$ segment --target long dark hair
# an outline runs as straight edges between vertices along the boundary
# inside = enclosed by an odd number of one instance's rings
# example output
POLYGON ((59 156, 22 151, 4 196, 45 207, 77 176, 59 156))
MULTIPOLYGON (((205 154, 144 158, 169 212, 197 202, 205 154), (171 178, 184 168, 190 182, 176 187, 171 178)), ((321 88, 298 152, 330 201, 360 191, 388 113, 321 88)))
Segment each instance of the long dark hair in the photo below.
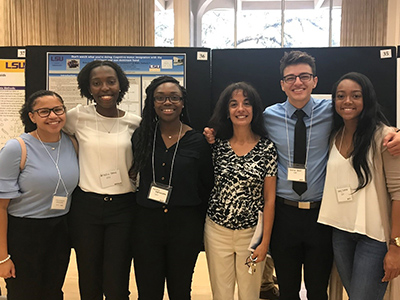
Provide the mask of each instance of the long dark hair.
POLYGON ((182 92, 183 104, 182 112, 180 118, 183 123, 190 126, 190 123, 187 108, 187 92, 185 88, 179 84, 179 81, 172 77, 168 76, 162 76, 154 79, 146 89, 146 94, 145 105, 142 114, 142 119, 139 128, 137 128, 135 134, 138 137, 133 141, 134 157, 132 170, 135 175, 142 170, 146 164, 152 152, 152 145, 156 123, 158 122, 158 117, 155 112, 154 107, 154 90, 160 85, 169 82, 176 84, 182 92))
MULTIPOLYGON (((371 147, 375 148, 374 139, 374 135, 378 127, 384 124, 388 125, 389 123, 382 112, 373 86, 368 77, 360 73, 355 72, 351 72, 342 76, 333 86, 332 92, 333 108, 335 105, 337 88, 342 81, 347 79, 355 82, 361 86, 363 101, 363 109, 359 116, 356 130, 353 137, 353 142, 354 148, 350 155, 352 159, 352 164, 358 178, 358 186, 356 190, 357 191, 365 187, 371 181, 371 171, 368 162, 368 153, 371 147)), ((344 125, 342 117, 338 114, 334 108, 334 118, 333 129, 331 135, 332 138, 344 125)))
POLYGON ((253 117, 251 123, 251 130, 256 134, 262 137, 266 137, 266 131, 262 115, 263 111, 262 101, 258 93, 249 83, 243 82, 236 82, 238 83, 233 83, 226 87, 220 96, 215 108, 212 116, 209 122, 209 126, 216 130, 216 137, 225 140, 230 139, 233 135, 233 128, 231 119, 229 117, 229 102, 234 91, 241 90, 243 91, 243 95, 248 99, 253 109, 253 117))

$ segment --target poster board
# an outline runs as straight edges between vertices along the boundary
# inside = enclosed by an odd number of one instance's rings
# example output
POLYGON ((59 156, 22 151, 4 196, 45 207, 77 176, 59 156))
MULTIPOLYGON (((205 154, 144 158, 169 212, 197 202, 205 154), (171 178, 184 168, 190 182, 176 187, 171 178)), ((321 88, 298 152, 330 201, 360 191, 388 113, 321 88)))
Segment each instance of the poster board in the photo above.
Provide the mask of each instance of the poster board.
POLYGON ((157 77, 164 75, 171 76, 178 80, 182 86, 186 86, 185 81, 186 53, 137 53, 133 54, 127 53, 97 53, 93 54, 69 52, 47 52, 47 60, 46 89, 57 91, 63 98, 67 109, 72 108, 79 104, 86 104, 86 99, 81 98, 77 89, 77 76, 79 72, 86 64, 95 60, 108 60, 117 63, 123 70, 127 76, 130 84, 129 89, 119 107, 123 110, 139 115, 144 107, 145 94, 145 90, 152 80, 157 77))
POLYGON ((2 47, 0 50, 0 148, 3 147, 7 140, 19 136, 23 131, 23 126, 19 115, 19 111, 25 100, 25 79, 24 75, 25 67, 25 49, 20 47, 2 47))
POLYGON ((26 90, 28 95, 39 89, 53 88, 63 96, 67 96, 67 104, 69 108, 79 103, 86 104, 86 99, 81 98, 77 87, 76 76, 81 68, 88 62, 95 59, 110 60, 116 61, 126 72, 131 85, 126 97, 121 103, 121 108, 140 114, 144 97, 144 90, 153 78, 162 75, 170 75, 178 79, 188 89, 188 109, 192 125, 195 129, 202 130, 210 116, 211 87, 210 70, 210 49, 202 48, 189 48, 179 47, 175 48, 159 47, 102 47, 84 46, 80 47, 70 46, 26 46, 26 90), (52 64, 58 60, 58 64, 52 64))
POLYGON ((305 51, 315 57, 318 80, 318 86, 313 90, 313 94, 331 94, 333 84, 344 74, 353 71, 362 73, 369 77, 375 88, 380 103, 387 118, 392 125, 396 125, 396 47, 333 47, 331 48, 305 48, 297 49, 293 48, 271 49, 225 49, 212 51, 212 105, 215 105, 220 93, 228 84, 238 81, 246 81, 252 84, 259 92, 265 106, 286 100, 286 96, 281 89, 280 83, 281 77, 279 69, 280 60, 286 51, 297 50, 305 51))

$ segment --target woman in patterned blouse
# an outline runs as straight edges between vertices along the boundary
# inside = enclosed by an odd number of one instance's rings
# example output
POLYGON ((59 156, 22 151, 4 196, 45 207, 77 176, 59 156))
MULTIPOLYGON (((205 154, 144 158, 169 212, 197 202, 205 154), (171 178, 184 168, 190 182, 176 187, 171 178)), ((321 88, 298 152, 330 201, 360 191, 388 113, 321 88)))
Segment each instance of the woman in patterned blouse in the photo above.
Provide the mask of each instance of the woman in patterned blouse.
POLYGON ((262 106, 260 97, 254 88, 245 82, 239 82, 230 85, 223 91, 216 105, 210 124, 216 134, 216 141, 213 145, 213 154, 215 184, 210 197, 205 228, 205 246, 213 295, 214 300, 232 300, 236 281, 238 286, 239 300, 258 300, 263 269, 263 264, 258 264, 265 259, 269 246, 271 232, 274 216, 277 164, 277 155, 273 143, 265 137, 266 133, 262 116, 262 106), (249 250, 249 245, 255 231, 258 220, 259 211, 263 211, 263 235, 260 243, 253 252, 249 250))

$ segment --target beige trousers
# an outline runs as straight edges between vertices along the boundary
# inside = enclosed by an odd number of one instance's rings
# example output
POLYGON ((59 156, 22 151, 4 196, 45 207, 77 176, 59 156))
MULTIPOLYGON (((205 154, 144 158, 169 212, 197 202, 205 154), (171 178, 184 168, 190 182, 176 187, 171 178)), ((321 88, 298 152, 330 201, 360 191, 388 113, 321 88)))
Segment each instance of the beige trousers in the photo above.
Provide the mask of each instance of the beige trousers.
POLYGON ((219 225, 212 221, 207 216, 205 226, 205 248, 213 297, 213 300, 234 300, 235 283, 237 283, 239 300, 259 300, 261 280, 265 263, 257 263, 256 270, 252 275, 248 273, 248 267, 245 265, 246 259, 252 253, 247 249, 253 235, 255 228, 251 228, 242 230, 232 230, 219 225))

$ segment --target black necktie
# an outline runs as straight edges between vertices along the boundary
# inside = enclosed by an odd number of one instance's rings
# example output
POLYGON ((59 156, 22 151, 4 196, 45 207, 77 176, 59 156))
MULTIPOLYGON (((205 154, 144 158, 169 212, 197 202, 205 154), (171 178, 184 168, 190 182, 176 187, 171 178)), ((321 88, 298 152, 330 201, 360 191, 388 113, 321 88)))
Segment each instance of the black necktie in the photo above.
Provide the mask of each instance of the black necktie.
MULTIPOLYGON (((303 120, 305 113, 301 110, 296 110, 295 113, 298 119, 295 125, 295 129, 294 134, 295 135, 294 142, 294 164, 300 164, 304 165, 306 157, 306 129, 305 124, 303 120)), ((293 181, 293 189, 298 195, 302 195, 307 189, 307 183, 293 181)))

